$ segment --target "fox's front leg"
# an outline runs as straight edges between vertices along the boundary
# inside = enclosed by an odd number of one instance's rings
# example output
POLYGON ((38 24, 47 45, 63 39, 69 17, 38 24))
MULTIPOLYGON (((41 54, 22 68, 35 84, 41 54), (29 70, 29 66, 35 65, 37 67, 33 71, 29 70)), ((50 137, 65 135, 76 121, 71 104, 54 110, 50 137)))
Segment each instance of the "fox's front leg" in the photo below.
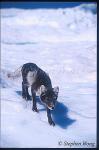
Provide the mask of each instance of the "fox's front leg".
POLYGON ((47 108, 47 115, 49 124, 55 126, 55 124, 52 119, 51 116, 51 112, 49 108, 47 108))
POLYGON ((23 81, 22 84, 22 97, 26 99, 26 100, 30 100, 31 98, 28 92, 28 87, 23 81))
POLYGON ((33 103, 32 110, 38 112, 36 101, 36 94, 34 90, 33 86, 31 87, 32 99, 33 103))

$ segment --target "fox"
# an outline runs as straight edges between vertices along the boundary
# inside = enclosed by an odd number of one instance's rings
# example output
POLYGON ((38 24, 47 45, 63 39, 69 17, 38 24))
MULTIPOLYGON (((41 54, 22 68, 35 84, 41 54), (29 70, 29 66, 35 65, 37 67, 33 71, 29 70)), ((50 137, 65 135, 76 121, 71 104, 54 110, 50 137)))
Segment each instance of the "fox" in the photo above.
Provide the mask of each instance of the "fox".
POLYGON ((52 121, 51 110, 54 110, 56 105, 59 91, 59 87, 57 86, 53 88, 52 85, 51 79, 50 78, 48 74, 43 70, 35 64, 33 63, 27 63, 23 64, 19 69, 18 68, 16 72, 12 74, 8 74, 9 79, 10 78, 12 77, 13 79, 18 77, 21 76, 22 76, 22 97, 26 100, 30 100, 31 96, 29 95, 28 88, 31 87, 32 103, 32 110, 36 112, 39 112, 37 108, 36 93, 37 95, 38 90, 40 91, 39 94, 40 99, 43 104, 45 105, 47 112, 48 123, 51 125, 55 126, 55 124, 53 120, 52 121))

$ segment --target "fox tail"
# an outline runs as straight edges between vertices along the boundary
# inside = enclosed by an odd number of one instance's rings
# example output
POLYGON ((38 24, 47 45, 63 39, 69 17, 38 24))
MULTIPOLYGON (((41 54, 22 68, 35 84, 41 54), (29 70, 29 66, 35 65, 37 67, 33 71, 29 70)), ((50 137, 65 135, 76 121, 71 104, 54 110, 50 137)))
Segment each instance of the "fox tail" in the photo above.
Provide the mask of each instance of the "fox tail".
POLYGON ((15 79, 20 77, 21 76, 21 72, 22 66, 21 66, 13 72, 7 74, 7 77, 10 78, 15 79))

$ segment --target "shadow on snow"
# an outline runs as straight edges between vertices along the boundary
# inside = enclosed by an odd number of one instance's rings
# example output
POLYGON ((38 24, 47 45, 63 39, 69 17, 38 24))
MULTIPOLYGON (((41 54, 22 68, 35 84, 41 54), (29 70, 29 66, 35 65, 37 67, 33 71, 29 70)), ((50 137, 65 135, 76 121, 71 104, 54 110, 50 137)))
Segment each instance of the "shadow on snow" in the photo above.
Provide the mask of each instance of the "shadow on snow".
POLYGON ((68 127, 70 125, 76 121, 77 120, 71 119, 68 117, 68 111, 69 111, 68 107, 63 104, 64 103, 58 102, 57 103, 55 108, 52 112, 52 116, 55 123, 59 126, 64 129, 68 127))

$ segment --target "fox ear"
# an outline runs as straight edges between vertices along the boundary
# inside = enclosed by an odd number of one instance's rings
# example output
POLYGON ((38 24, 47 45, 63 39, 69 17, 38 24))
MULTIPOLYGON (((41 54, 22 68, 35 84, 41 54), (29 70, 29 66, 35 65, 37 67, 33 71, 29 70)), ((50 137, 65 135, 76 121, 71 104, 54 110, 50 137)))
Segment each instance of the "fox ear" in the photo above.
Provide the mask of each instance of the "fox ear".
POLYGON ((57 86, 58 87, 54 87, 53 90, 55 93, 56 94, 58 95, 59 91, 59 87, 57 86))
POLYGON ((46 89, 44 85, 40 85, 42 86, 40 87, 41 93, 46 91, 46 89))

